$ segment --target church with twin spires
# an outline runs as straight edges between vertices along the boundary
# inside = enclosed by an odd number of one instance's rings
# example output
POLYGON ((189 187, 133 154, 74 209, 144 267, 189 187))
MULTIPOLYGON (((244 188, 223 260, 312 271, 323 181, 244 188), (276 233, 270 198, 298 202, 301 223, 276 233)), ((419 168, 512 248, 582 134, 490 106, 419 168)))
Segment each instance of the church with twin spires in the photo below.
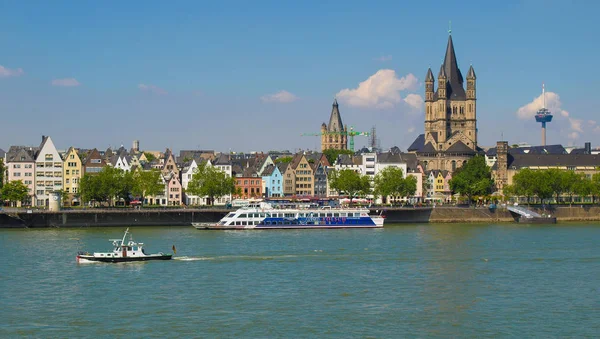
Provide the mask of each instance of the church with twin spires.
POLYGON ((458 65, 453 43, 452 36, 449 35, 444 61, 439 70, 437 77, 437 87, 431 68, 428 69, 425 81, 425 111, 424 134, 419 135, 407 150, 411 153, 415 153, 424 170, 447 170, 452 172, 464 164, 469 159, 482 151, 477 145, 476 76, 472 64, 467 72, 465 89, 464 79, 458 65))

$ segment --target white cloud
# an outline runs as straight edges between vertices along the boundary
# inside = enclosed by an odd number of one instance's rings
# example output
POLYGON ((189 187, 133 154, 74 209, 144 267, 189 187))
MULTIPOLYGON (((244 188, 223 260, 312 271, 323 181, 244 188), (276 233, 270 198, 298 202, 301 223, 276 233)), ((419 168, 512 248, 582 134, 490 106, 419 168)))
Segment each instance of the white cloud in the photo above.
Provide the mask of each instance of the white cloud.
MULTIPOLYGON (((556 93, 552 92, 545 92, 545 106, 554 116, 555 120, 563 118, 568 121, 568 128, 567 135, 571 142, 573 142, 583 134, 586 134, 584 130, 588 127, 592 127, 596 125, 596 121, 592 120, 588 120, 584 126, 584 120, 575 118, 566 110, 562 109, 562 104, 560 100, 560 96, 556 93)), ((533 121, 535 115, 544 105, 544 96, 541 94, 529 103, 519 108, 516 113, 518 118, 524 120, 529 120, 533 121)), ((596 131, 595 127, 592 131, 596 131)))
POLYGON ((0 77, 7 77, 20 76, 24 74, 24 72, 22 68, 12 69, 6 68, 0 65, 0 77))
POLYGON ((412 126, 407 130, 409 134, 410 133, 413 133, 415 131, 415 127, 412 127, 412 126))
POLYGON ((159 95, 163 95, 168 94, 166 93, 168 92, 163 89, 154 85, 139 84, 138 87, 141 91, 148 92, 159 95))
POLYGON ((265 95, 260 98, 262 102, 270 102, 289 103, 298 100, 298 97, 288 91, 282 90, 278 92, 273 94, 265 95))
POLYGON ((392 55, 384 55, 377 58, 374 58, 375 61, 385 62, 387 61, 391 61, 392 59, 392 55))
MULTIPOLYGON (((383 109, 390 108, 403 101, 400 92, 407 90, 415 90, 418 86, 418 80, 413 74, 409 74, 402 78, 398 78, 395 71, 390 69, 383 69, 378 71, 366 80, 360 83, 356 89, 343 89, 337 93, 337 98, 351 106, 364 107, 373 107, 383 109)), ((411 105, 416 102, 416 97, 408 97, 403 100, 411 105)))
POLYGON ((80 85, 80 83, 74 78, 65 78, 61 79, 56 79, 52 80, 51 84, 54 86, 71 87, 75 87, 80 85))
POLYGON ((423 99, 420 95, 416 94, 408 94, 403 100, 409 105, 419 110, 422 110, 424 104, 424 100, 423 99))

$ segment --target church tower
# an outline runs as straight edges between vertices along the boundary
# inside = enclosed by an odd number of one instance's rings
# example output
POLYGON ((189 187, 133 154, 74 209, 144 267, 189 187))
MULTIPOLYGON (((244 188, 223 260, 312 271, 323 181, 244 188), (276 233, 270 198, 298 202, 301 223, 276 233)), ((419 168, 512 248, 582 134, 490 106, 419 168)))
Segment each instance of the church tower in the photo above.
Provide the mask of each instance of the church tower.
POLYGON ((476 99, 476 78, 474 69, 471 65, 467 74, 465 91, 463 75, 459 69, 451 34, 449 36, 444 61, 440 68, 437 79, 437 90, 432 86, 435 82, 431 69, 428 70, 425 81, 425 141, 430 143, 438 151, 446 151, 457 142, 474 151, 477 149, 476 99))
POLYGON ((425 110, 424 133, 418 137, 409 148, 409 152, 415 152, 420 162, 426 170, 443 170, 454 171, 481 150, 477 146, 476 76, 473 65, 469 69, 465 80, 458 66, 452 35, 449 33, 444 59, 437 75, 437 82, 430 67, 425 78, 425 110))
POLYGON ((336 98, 334 100, 330 117, 329 123, 327 126, 324 122, 321 126, 321 150, 323 151, 329 149, 347 149, 347 137, 348 135, 347 126, 344 126, 342 122, 338 104, 336 98))

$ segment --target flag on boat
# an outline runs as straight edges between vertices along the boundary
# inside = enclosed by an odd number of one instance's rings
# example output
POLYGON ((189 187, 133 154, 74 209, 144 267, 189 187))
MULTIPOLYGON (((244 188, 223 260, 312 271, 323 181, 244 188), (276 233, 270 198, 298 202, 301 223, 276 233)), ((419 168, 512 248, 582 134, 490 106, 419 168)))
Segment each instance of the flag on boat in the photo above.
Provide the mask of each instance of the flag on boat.
POLYGON ((176 253, 176 248, 174 244, 172 247, 172 249, 174 253, 175 255, 176 253))

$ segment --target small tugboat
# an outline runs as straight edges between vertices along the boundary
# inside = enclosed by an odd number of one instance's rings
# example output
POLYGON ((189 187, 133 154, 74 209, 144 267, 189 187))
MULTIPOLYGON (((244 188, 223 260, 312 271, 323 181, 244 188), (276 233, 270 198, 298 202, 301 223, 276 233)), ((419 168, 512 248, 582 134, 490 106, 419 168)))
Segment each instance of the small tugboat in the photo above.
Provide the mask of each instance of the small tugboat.
MULTIPOLYGON (((111 239, 114 248, 112 252, 96 252, 92 253, 79 251, 76 257, 77 263, 83 263, 106 262, 112 263, 141 261, 158 260, 171 260, 173 255, 160 252, 156 254, 146 254, 143 248, 143 243, 138 243, 133 241, 131 233, 129 233, 129 228, 127 228, 122 239, 111 239), (130 235, 130 239, 126 244, 126 239, 128 232, 130 235)), ((175 248, 173 245, 173 249, 175 252, 175 248)))

